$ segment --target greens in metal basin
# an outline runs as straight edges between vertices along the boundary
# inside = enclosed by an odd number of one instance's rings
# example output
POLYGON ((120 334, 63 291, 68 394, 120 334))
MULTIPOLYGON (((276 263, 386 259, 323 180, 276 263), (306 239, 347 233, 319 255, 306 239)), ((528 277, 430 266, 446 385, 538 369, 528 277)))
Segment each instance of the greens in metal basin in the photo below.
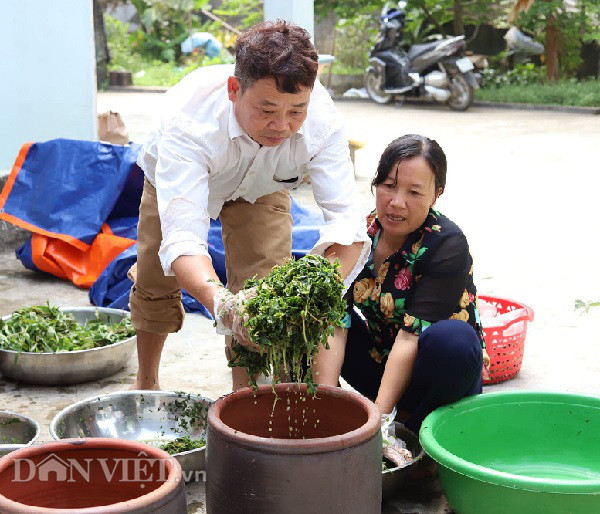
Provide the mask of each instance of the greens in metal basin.
POLYGON ((128 338, 136 334, 128 315, 117 323, 110 323, 108 316, 102 316, 96 312, 96 319, 91 320, 84 324, 77 323, 73 315, 65 312, 61 312, 59 308, 48 304, 24 308, 14 312, 7 320, 0 320, 0 349, 10 350, 19 352, 61 352, 91 349, 108 345, 128 338))
POLYGON ((202 448, 207 445, 203 438, 197 439, 193 439, 189 436, 183 436, 171 441, 167 442, 160 445, 159 448, 163 450, 172 455, 194 450, 195 449, 202 448))
POLYGON ((249 316, 245 324, 252 340, 260 346, 260 352, 250 350, 236 342, 233 348, 236 355, 229 363, 230 367, 240 366, 247 369, 250 384, 256 389, 255 374, 272 375, 274 383, 278 382, 281 372, 291 373, 295 380, 307 383, 309 393, 314 394, 316 390, 312 367, 312 362, 321 344, 328 348, 327 337, 333 334, 334 327, 342 326, 345 304, 342 296, 343 282, 339 273, 339 262, 331 263, 320 256, 308 255, 298 260, 289 260, 283 265, 274 267, 269 275, 261 279, 246 280, 245 288, 255 288, 256 295, 246 301, 243 312, 249 316), (304 357, 308 366, 305 374, 303 369, 304 357))

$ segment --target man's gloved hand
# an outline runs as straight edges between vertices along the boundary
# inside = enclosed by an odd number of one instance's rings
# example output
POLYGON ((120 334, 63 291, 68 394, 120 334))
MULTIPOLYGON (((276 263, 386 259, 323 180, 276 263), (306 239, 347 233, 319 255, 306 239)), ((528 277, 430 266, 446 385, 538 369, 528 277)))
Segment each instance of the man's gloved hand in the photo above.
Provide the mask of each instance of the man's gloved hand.
POLYGON ((247 314, 245 314, 244 305, 247 300, 255 295, 254 289, 242 290, 236 294, 232 293, 223 286, 219 286, 214 297, 214 307, 216 330, 219 335, 231 336, 240 344, 247 347, 252 350, 259 351, 259 346, 252 342, 245 326, 244 325, 248 318, 247 314))

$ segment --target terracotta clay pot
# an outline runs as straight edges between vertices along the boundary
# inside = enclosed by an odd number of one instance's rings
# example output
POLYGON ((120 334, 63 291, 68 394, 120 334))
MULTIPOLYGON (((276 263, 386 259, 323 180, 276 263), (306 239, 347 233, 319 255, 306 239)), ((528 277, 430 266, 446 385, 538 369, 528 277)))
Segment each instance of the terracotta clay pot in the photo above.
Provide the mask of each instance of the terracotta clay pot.
POLYGON ((23 513, 72 513, 103 514, 160 512, 165 513, 186 513, 186 501, 184 485, 180 464, 165 452, 145 444, 117 439, 101 438, 86 439, 69 439, 26 448, 11 453, 0 460, 0 512, 4 514, 23 513))
POLYGON ((279 398, 273 407, 274 395, 270 385, 260 386, 256 398, 250 388, 241 389, 217 400, 209 410, 207 432, 207 474, 206 497, 208 514, 282 514, 319 514, 380 513, 382 488, 380 415, 374 404, 359 394, 329 386, 320 386, 316 398, 306 394, 306 387, 293 384, 278 384, 275 388, 279 398))

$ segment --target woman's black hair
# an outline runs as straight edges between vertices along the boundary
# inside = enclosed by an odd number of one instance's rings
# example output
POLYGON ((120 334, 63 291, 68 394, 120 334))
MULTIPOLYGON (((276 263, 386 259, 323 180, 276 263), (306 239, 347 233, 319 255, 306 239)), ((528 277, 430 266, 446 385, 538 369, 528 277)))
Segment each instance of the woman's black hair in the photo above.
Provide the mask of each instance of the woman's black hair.
POLYGON ((447 163, 445 154, 440 146, 436 141, 421 135, 415 134, 406 134, 392 141, 386 148, 381 156, 377 169, 376 174, 371 183, 372 188, 384 182, 388 177, 392 167, 403 161, 418 157, 423 157, 428 164, 435 178, 435 192, 441 188, 442 193, 446 184, 446 179, 447 163))

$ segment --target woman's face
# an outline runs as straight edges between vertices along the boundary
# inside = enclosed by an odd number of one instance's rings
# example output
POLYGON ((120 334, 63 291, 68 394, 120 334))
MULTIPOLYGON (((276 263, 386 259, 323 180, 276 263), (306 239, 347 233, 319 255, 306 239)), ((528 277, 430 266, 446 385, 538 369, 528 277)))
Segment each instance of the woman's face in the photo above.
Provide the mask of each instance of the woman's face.
POLYGON ((426 160, 422 157, 416 157, 393 165, 385 181, 376 186, 376 207, 379 220, 383 228, 386 239, 394 242, 400 246, 408 235, 420 227, 427 217, 429 210, 434 204, 441 192, 441 188, 436 192, 434 175, 426 160))

